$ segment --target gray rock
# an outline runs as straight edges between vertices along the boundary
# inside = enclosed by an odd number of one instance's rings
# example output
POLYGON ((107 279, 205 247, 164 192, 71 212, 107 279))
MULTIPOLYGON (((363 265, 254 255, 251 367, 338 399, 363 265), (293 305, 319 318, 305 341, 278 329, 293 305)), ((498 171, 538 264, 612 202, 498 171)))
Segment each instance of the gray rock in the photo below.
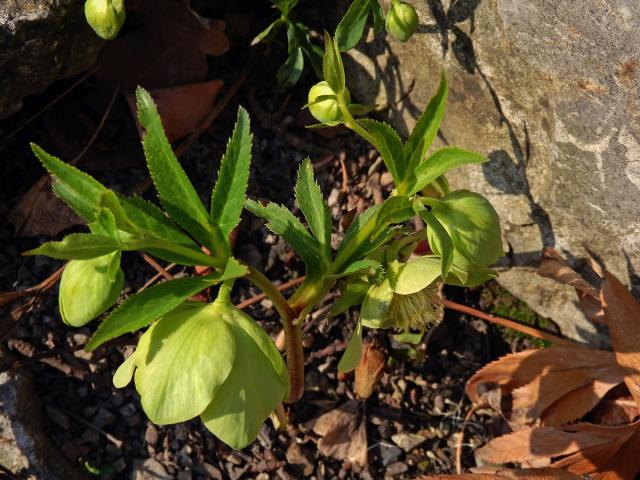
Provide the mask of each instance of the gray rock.
POLYGON ((0 5, 0 85, 0 118, 6 117, 19 110, 24 97, 41 91, 56 80, 69 77, 82 71, 94 64, 103 41, 91 30, 84 17, 84 0, 1 0, 0 5))
POLYGON ((427 438, 421 435, 413 433, 402 432, 392 435, 392 441, 399 447, 407 453, 425 442, 427 438))
POLYGON ((3 440, 0 444, 0 464, 12 471, 17 477, 27 480, 83 480, 89 477, 81 473, 61 456, 59 449, 46 434, 43 429, 44 424, 41 403, 30 378, 21 371, 16 371, 0 373, 0 436, 3 440))
POLYGON ((467 188, 480 192, 491 200, 502 217, 505 245, 510 250, 501 267, 510 269, 499 282, 542 314, 552 317, 570 337, 598 343, 602 338, 578 310, 572 291, 536 276, 534 272, 543 246, 556 246, 578 270, 588 255, 598 256, 613 273, 636 288, 640 287, 640 128, 640 4, 635 0, 583 1, 578 9, 575 2, 491 0, 411 1, 419 12, 420 22, 419 32, 404 45, 389 37, 373 40, 350 52, 347 64, 350 90, 359 101, 390 105, 389 120, 406 134, 435 91, 441 67, 447 72, 450 89, 448 106, 436 148, 448 143, 484 153, 492 160, 484 165, 461 168, 448 176, 455 188, 467 188))
POLYGON ((383 442, 379 444, 380 455, 383 466, 387 466, 398 460, 403 453, 401 449, 394 445, 383 442))

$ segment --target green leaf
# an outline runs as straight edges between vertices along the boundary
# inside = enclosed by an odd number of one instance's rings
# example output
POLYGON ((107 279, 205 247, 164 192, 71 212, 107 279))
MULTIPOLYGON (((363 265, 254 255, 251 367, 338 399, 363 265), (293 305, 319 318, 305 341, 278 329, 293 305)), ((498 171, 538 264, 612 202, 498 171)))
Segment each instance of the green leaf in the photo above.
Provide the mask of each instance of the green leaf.
POLYGON ((252 200, 245 201, 245 207, 257 216, 264 218, 267 222, 267 228, 281 237, 293 247, 296 252, 304 262, 307 270, 306 274, 308 278, 315 279, 321 277, 326 270, 326 266, 320 244, 291 212, 284 207, 273 203, 270 203, 265 206, 252 200))
POLYGON ((245 274, 246 270, 238 268, 239 264, 231 258, 229 266, 222 275, 211 275, 203 277, 183 278, 169 281, 156 285, 130 297, 115 310, 104 320, 88 343, 85 348, 90 351, 96 348, 105 342, 124 334, 135 331, 148 325, 155 320, 166 314, 191 297, 201 291, 225 280, 238 277, 245 274))
POLYGON ((304 66, 304 57, 302 49, 298 42, 293 25, 289 25, 287 30, 288 48, 288 54, 287 59, 283 65, 278 70, 276 74, 276 81, 280 90, 284 90, 294 85, 299 79, 302 73, 304 66))
POLYGON ((445 279, 449 270, 453 260, 454 248, 452 240, 447 231, 444 227, 433 214, 425 209, 420 211, 421 216, 428 226, 427 232, 429 245, 433 251, 441 257, 441 277, 445 279))
POLYGON ((308 157, 301 164, 298 171, 297 181, 295 187, 295 196, 300 208, 306 219, 310 229, 319 244, 325 260, 328 265, 332 258, 331 245, 331 232, 332 222, 330 210, 323 198, 322 193, 314 178, 313 167, 308 157))
POLYGON ((355 116, 363 116, 373 111, 378 107, 375 105, 367 105, 355 103, 351 103, 348 107, 351 114, 355 116))
POLYGON ((373 25, 374 35, 378 35, 384 27, 384 12, 379 0, 370 0, 370 6, 373 17, 373 25))
POLYGON ((211 207, 211 221, 214 225, 218 225, 224 238, 228 239, 229 235, 239 222, 244 203, 249 173, 251 158, 252 139, 249 116, 244 108, 239 107, 235 127, 232 135, 228 142, 225 154, 222 159, 217 181, 212 194, 211 207))
POLYGON ((504 253, 502 246, 502 240, 499 216, 488 200, 479 194, 465 190, 459 190, 451 193, 441 199, 433 206, 431 211, 447 231, 456 249, 474 264, 484 267, 488 267, 497 261, 504 253))
POLYGON ((273 2, 280 11, 285 17, 288 16, 288 15, 292 8, 293 8, 297 5, 298 1, 299 0, 272 0, 273 2))
POLYGON ((261 42, 267 43, 273 40, 281 27, 285 24, 284 20, 282 18, 278 18, 270 24, 252 40, 251 44, 252 46, 256 45, 261 42))
POLYGON ((54 156, 47 153, 36 144, 32 143, 31 146, 33 152, 47 170, 54 178, 53 187, 55 192, 72 208, 83 218, 88 222, 93 222, 100 203, 101 194, 109 190, 92 177, 54 156))
POLYGON ((163 317, 145 334, 150 336, 147 354, 138 358, 135 378, 136 388, 141 397, 142 406, 149 419, 157 424, 172 424, 192 419, 203 412, 220 391, 221 387, 228 378, 238 354, 236 342, 226 317, 230 315, 217 301, 210 305, 202 302, 186 302, 163 317))
POLYGON ((83 260, 71 260, 66 266, 61 278, 59 293, 59 309, 64 323, 75 327, 81 327, 99 316, 115 303, 124 285, 124 275, 119 265, 120 251, 99 257, 83 260), (110 279, 110 270, 115 266, 115 271, 110 279))
POLYGON ((344 373, 354 370, 358 365, 362 356, 363 347, 362 334, 362 326, 360 322, 358 322, 337 367, 339 372, 344 373))
POLYGON ((323 56, 324 52, 321 47, 311 42, 305 27, 302 23, 293 23, 295 34, 299 44, 310 63, 318 79, 323 79, 323 56))
POLYGON ((489 268, 477 265, 470 261, 456 250, 454 250, 454 258, 448 275, 445 284, 455 285, 467 287, 474 287, 480 285, 489 280, 498 277, 497 272, 489 268))
POLYGON ((442 270, 440 258, 433 256, 423 256, 409 261, 401 265, 397 273, 391 277, 391 289, 396 293, 402 295, 408 295, 419 292, 428 286, 440 276, 442 270))
POLYGON ((346 89, 344 69, 337 42, 329 36, 326 30, 324 35, 325 41, 325 50, 323 58, 323 70, 324 78, 335 93, 339 95, 346 89))
POLYGON ((163 206, 172 218, 180 225, 211 251, 213 255, 227 255, 229 249, 219 230, 212 227, 209 223, 209 216, 197 193, 177 159, 164 133, 163 127, 155 105, 149 93, 139 86, 136 91, 139 121, 146 131, 143 138, 143 144, 149 170, 163 206))
POLYGON ((281 356, 270 338, 252 319, 237 309, 233 319, 228 324, 236 342, 236 353, 233 367, 227 379, 217 391, 212 402, 200 416, 206 428, 228 445, 235 449, 244 448, 256 438, 261 426, 271 413, 288 395, 289 387, 289 379, 286 367, 281 356))
POLYGON ((95 222, 88 225, 92 233, 110 237, 117 241, 119 239, 117 226, 115 218, 112 212, 106 208, 99 208, 97 213, 95 222))
POLYGON ((64 260, 77 259, 88 259, 108 254, 117 250, 123 249, 123 245, 114 239, 110 237, 102 235, 77 233, 68 235, 61 241, 44 243, 39 247, 23 254, 28 256, 37 255, 44 255, 52 258, 64 260))
POLYGON ((404 148, 405 158, 413 160, 412 164, 408 165, 407 173, 412 172, 423 159, 436 136, 444 114, 448 93, 448 86, 446 76, 442 70, 439 88, 418 120, 404 148))
POLYGON ((388 169, 397 185, 404 178, 405 166, 402 141, 396 131, 389 125, 385 123, 370 119, 361 119, 357 121, 372 134, 376 142, 375 146, 379 152, 388 169))
POLYGON ((335 38, 342 52, 349 50, 355 47, 361 38, 363 34, 364 29, 369 12, 369 0, 354 0, 341 20, 336 28, 335 34, 335 38))
POLYGON ((407 331, 396 334, 392 335, 392 337, 396 342, 408 344, 413 345, 419 345, 424 337, 426 332, 422 331, 416 332, 407 331))
POLYGON ((364 297, 370 287, 369 283, 361 280, 357 280, 348 283, 341 288, 341 296, 335 301, 331 307, 330 314, 332 316, 338 315, 346 311, 353 306, 361 304, 364 297))
POLYGON ((483 163, 487 161, 486 157, 477 153, 464 150, 457 147, 446 147, 437 151, 425 161, 418 165, 412 175, 413 177, 408 194, 412 194, 421 190, 434 181, 450 169, 469 163, 483 163))
POLYGON ((391 287, 389 279, 385 278, 380 284, 371 286, 365 296, 360 313, 360 322, 365 326, 376 329, 381 328, 388 328, 393 326, 393 319, 387 314, 392 301, 394 293, 391 287))

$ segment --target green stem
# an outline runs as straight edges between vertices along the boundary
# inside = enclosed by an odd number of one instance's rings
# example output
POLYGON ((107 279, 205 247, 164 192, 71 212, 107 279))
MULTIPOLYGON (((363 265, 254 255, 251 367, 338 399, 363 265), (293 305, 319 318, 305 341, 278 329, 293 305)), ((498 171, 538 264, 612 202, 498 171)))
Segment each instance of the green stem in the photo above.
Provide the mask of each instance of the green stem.
POLYGON ((363 138, 370 143, 373 147, 377 149, 375 139, 365 128, 361 126, 353 116, 349 110, 348 106, 345 100, 342 96, 338 96, 338 105, 341 113, 344 119, 344 125, 352 130, 363 138))
POLYGON ((271 300, 282 319, 285 338, 285 345, 287 364, 290 380, 290 393, 286 403, 293 403, 301 397, 304 391, 304 356, 302 342, 302 334, 301 325, 295 323, 296 313, 289 304, 282 294, 277 288, 267 277, 254 267, 248 266, 249 272, 247 278, 255 285, 271 300))
POLYGON ((223 268, 225 264, 221 259, 181 245, 166 241, 153 239, 145 239, 136 244, 132 245, 133 249, 140 250, 147 250, 150 248, 156 248, 171 252, 192 260, 196 264, 202 266, 210 266, 216 268, 223 268))

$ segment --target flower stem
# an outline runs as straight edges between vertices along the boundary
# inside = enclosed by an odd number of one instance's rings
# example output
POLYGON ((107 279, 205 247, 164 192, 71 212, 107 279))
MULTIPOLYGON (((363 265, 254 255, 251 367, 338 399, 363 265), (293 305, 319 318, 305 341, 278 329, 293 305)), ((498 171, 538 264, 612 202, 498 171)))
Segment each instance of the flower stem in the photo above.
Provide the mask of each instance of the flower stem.
POLYGON ((282 320, 285 337, 285 347, 287 364, 290 380, 290 393, 286 403, 294 403, 301 397, 304 391, 304 356, 302 344, 302 334, 301 325, 295 325, 296 314, 280 291, 277 288, 267 277, 258 270, 248 265, 249 273, 247 278, 255 285, 272 301, 282 320))

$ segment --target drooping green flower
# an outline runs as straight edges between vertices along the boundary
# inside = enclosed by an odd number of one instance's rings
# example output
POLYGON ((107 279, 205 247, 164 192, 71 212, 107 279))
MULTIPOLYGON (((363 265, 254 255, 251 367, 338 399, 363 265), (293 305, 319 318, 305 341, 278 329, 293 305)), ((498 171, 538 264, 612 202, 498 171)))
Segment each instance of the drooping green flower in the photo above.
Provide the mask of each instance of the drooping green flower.
POLYGON ((406 331, 418 330, 423 331, 442 319, 443 307, 436 301, 441 283, 439 279, 441 270, 439 258, 434 256, 425 256, 402 263, 395 261, 388 266, 388 273, 382 282, 369 288, 362 304, 360 319, 361 323, 370 328, 394 328, 406 331))
POLYGON ((59 292, 59 307, 62 319, 66 324, 76 327, 81 327, 99 316, 115 303, 123 287, 124 281, 124 275, 120 267, 120 252, 110 254, 90 259, 69 261, 62 274, 59 292))
POLYGON ((411 5, 403 1, 393 0, 385 19, 387 31, 396 39, 401 42, 406 42, 415 32, 418 26, 419 20, 415 8, 411 5))
POLYGON ((97 35, 106 40, 114 39, 118 34, 126 19, 126 11, 124 5, 124 0, 87 0, 85 4, 85 14, 87 21, 97 35))
POLYGON ((252 442, 258 434, 261 425, 275 408, 288 395, 289 381, 285 364, 271 339, 252 319, 232 305, 224 294, 213 303, 187 302, 157 321, 143 334, 135 351, 119 368, 114 377, 114 386, 122 387, 128 384, 135 372, 135 383, 144 411, 155 424, 170 424, 188 420, 200 415, 206 427, 219 438, 233 448, 240 449, 252 442))

